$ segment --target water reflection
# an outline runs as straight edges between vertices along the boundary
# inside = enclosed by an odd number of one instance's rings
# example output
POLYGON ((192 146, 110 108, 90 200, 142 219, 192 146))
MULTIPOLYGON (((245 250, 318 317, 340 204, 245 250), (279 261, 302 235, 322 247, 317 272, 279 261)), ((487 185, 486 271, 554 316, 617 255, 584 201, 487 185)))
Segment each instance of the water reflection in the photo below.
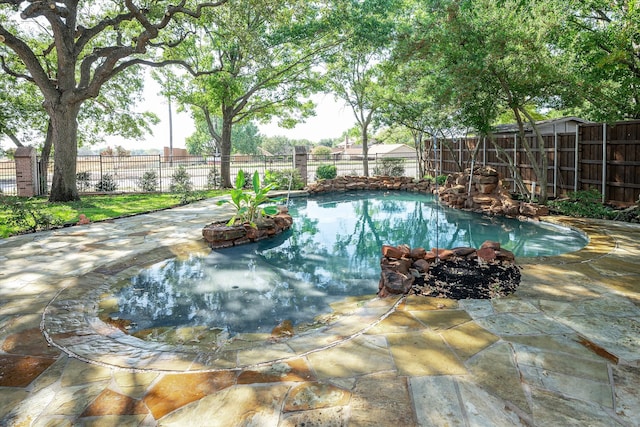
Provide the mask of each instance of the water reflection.
POLYGON ((112 315, 133 320, 137 325, 136 330, 155 327, 194 326, 204 325, 222 330, 231 335, 241 332, 268 332, 281 321, 287 319, 298 325, 330 310, 329 304, 348 295, 375 294, 379 275, 380 246, 384 244, 450 248, 460 246, 478 247, 486 240, 498 241, 518 256, 545 256, 578 250, 586 244, 586 239, 575 231, 551 225, 525 222, 496 217, 488 217, 438 206, 431 197, 405 193, 359 193, 291 200, 290 211, 294 219, 292 230, 275 238, 255 244, 215 251, 205 258, 192 257, 187 260, 169 260, 144 271, 118 292, 119 312, 112 315))

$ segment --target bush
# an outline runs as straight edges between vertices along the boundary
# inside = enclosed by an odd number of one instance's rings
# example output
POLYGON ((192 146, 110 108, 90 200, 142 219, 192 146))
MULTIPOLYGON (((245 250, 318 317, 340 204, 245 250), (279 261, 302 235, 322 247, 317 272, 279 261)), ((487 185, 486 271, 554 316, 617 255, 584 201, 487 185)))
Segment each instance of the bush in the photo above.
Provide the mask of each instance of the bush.
POLYGON ((304 188, 304 183, 297 169, 286 169, 284 170, 266 170, 265 175, 265 185, 270 185, 273 189, 282 190, 300 190, 304 188))
POLYGON ((210 168, 207 177, 207 189, 211 190, 212 189, 219 188, 221 184, 221 176, 219 171, 217 167, 214 164, 214 166, 210 168))
POLYGON ((374 175, 383 176, 390 176, 395 177, 404 176, 405 172, 405 159, 399 158, 381 158, 379 160, 380 164, 374 168, 374 175))
POLYGON ((614 219, 618 213, 614 209, 602 203, 602 194, 596 189, 591 189, 574 192, 570 192, 567 199, 549 201, 548 205, 553 212, 568 216, 577 217, 597 218, 606 219, 614 219))
POLYGON ((89 171, 83 171, 85 172, 80 172, 76 173, 76 183, 78 190, 78 191, 83 192, 88 190, 90 186, 90 180, 91 172, 89 171))
POLYGON ((315 147, 314 147, 311 153, 312 153, 314 159, 321 160, 327 160, 331 159, 332 151, 330 147, 322 146, 317 146, 315 147))
POLYGON ((190 179, 191 177, 187 171, 184 165, 179 165, 172 174, 171 179, 170 188, 170 192, 175 193, 180 193, 191 192, 193 188, 193 185, 190 179))
POLYGON ((155 170, 149 170, 151 171, 146 171, 140 179, 138 183, 144 192, 153 192, 157 191, 158 185, 158 176, 155 170))
POLYGON ((34 232, 40 230, 44 230, 49 229, 55 226, 62 225, 63 221, 47 211, 46 207, 31 198, 27 199, 21 199, 17 197, 2 197, 0 200, 3 205, 8 208, 9 214, 1 221, 8 225, 15 227, 21 230, 25 230, 34 232))
POLYGON ((434 178, 432 175, 425 175, 424 178, 425 179, 429 181, 437 183, 437 185, 442 186, 445 184, 447 179, 448 175, 444 174, 441 174, 434 178))
POLYGON ((337 167, 334 165, 321 165, 317 168, 316 173, 316 178, 317 180, 324 179, 332 179, 336 177, 337 175, 337 167))
POLYGON ((195 193, 193 191, 193 185, 190 179, 191 177, 187 171, 184 165, 179 165, 173 173, 171 179, 170 188, 170 192, 178 194, 180 197, 180 204, 186 204, 190 201, 196 199, 195 193))
POLYGON ((112 174, 104 174, 100 180, 96 183, 95 187, 95 191, 100 192, 114 192, 117 188, 117 184, 112 174))

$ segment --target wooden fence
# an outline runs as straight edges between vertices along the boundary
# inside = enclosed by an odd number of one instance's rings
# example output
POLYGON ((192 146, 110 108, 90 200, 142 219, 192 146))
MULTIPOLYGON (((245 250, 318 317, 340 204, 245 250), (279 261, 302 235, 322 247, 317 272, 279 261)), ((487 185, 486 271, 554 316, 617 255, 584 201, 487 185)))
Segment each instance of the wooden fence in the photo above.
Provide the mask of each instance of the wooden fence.
MULTIPOLYGON (((562 197, 571 191, 584 190, 595 188, 602 192, 604 202, 622 205, 631 205, 640 199, 640 121, 627 121, 609 125, 600 123, 580 125, 575 133, 558 133, 544 136, 544 152, 548 159, 547 180, 547 190, 550 197, 562 197)), ((479 144, 475 165, 491 166, 496 169, 503 178, 503 182, 513 191, 517 191, 513 172, 513 168, 509 167, 509 159, 513 162, 524 183, 530 191, 535 187, 535 192, 539 195, 539 183, 520 137, 514 134, 496 136, 493 143, 487 138, 468 138, 440 141, 430 151, 427 172, 433 174, 446 174, 458 172, 470 167, 474 148, 479 144)), ((527 142, 532 149, 534 161, 540 164, 541 154, 535 136, 526 136, 527 142)))

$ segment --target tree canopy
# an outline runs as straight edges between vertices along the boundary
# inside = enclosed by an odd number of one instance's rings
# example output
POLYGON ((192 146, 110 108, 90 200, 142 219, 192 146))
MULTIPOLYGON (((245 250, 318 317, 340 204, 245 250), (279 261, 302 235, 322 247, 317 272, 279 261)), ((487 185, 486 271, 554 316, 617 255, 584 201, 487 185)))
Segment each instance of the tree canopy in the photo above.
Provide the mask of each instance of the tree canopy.
MULTIPOLYGON (((222 182, 230 186, 229 165, 223 161, 233 152, 255 152, 257 135, 254 125, 276 118, 283 127, 290 127, 315 113, 308 96, 317 91, 330 91, 352 109, 365 153, 372 127, 401 126, 408 129, 418 152, 424 152, 430 139, 447 135, 491 135, 496 124, 512 118, 521 131, 541 118, 566 113, 590 120, 640 119, 640 8, 635 0, 606 1, 600 0, 326 0, 311 2, 304 0, 162 1, 109 0, 47 2, 41 1, 0 0, 0 133, 18 145, 35 140, 52 143, 56 158, 50 200, 76 200, 75 163, 78 146, 98 135, 119 133, 128 137, 140 136, 156 118, 131 112, 142 88, 141 65, 156 67, 176 66, 159 73, 165 93, 193 115, 197 130, 189 141, 202 154, 217 152, 223 155, 222 182), (245 133, 246 138, 234 137, 234 128, 245 133)), ((545 189, 544 142, 539 137, 536 145, 526 149, 541 189, 545 189)), ((271 144, 277 152, 285 145, 272 138, 271 144)))
POLYGON ((50 197, 50 201, 67 201, 79 199, 75 179, 78 142, 78 117, 87 101, 98 98, 105 85, 133 67, 143 64, 163 65, 156 61, 162 50, 171 48, 185 39, 189 33, 185 31, 184 22, 201 17, 204 10, 224 4, 226 0, 214 2, 198 2, 182 0, 175 4, 165 1, 155 1, 140 6, 132 0, 98 1, 67 0, 59 2, 8 0, 0 0, 0 59, 3 72, 23 82, 35 85, 42 99, 42 105, 47 115, 51 139, 55 152, 54 172, 50 197))

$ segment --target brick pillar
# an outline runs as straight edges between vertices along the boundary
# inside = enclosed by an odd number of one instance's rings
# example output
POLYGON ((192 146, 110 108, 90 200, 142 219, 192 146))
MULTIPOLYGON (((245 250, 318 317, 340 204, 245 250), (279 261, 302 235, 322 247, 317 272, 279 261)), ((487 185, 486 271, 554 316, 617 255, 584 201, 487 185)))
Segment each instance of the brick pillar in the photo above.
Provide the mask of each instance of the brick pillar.
POLYGON ((32 147, 18 147, 15 152, 14 159, 15 159, 16 173, 17 195, 20 197, 32 197, 38 194, 38 181, 37 166, 36 149, 32 147))
POLYGON ((306 147, 302 146, 294 146, 294 154, 293 158, 294 168, 298 170, 303 181, 306 186, 308 184, 307 171, 307 154, 306 147))

